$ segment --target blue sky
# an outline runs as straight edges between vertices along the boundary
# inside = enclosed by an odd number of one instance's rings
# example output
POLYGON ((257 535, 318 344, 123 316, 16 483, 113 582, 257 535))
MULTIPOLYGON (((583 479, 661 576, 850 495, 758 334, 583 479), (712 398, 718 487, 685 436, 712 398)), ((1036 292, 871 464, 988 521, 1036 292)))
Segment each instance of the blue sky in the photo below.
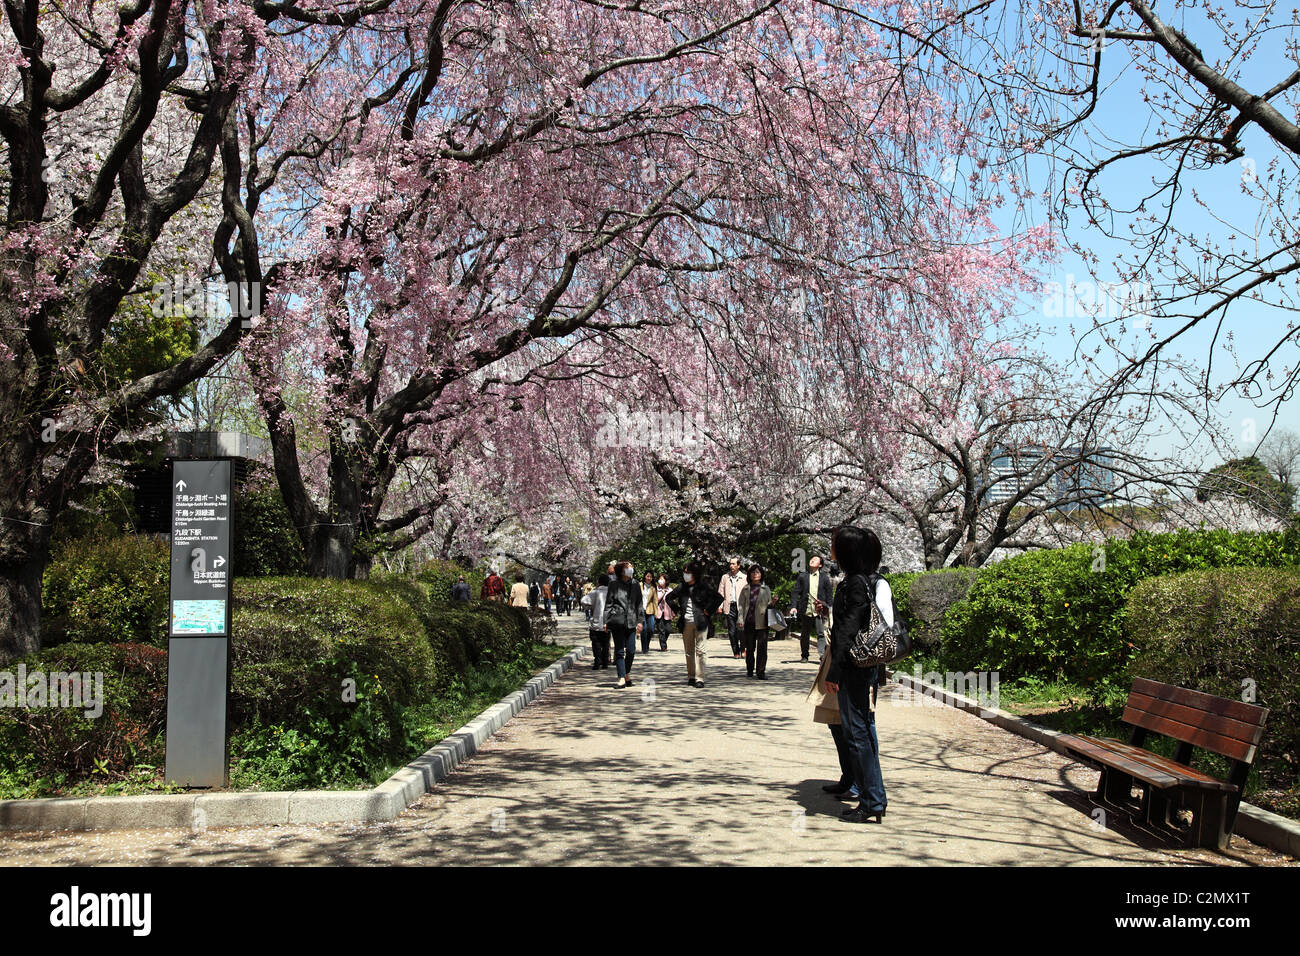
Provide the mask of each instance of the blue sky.
MULTIPOLYGON (((1236 161, 1184 173, 1184 186, 1194 188, 1209 209, 1201 208, 1188 188, 1174 209, 1180 229, 1213 237, 1238 249, 1249 250, 1260 205, 1240 188, 1248 165, 1236 161), (1229 229, 1215 217, 1228 219, 1239 228, 1229 229)), ((1142 83, 1121 43, 1110 43, 1103 52, 1103 94, 1088 131, 1096 147, 1082 146, 1096 156, 1109 143, 1132 145, 1155 141, 1151 108, 1142 103, 1142 83)), ((1095 272, 1068 248, 1044 274, 1045 283, 1073 284, 1119 281, 1113 263, 1123 246, 1098 230, 1081 227, 1082 216, 1074 209, 1065 235, 1095 252, 1100 260, 1095 272)), ((1229 309, 1224 328, 1233 333, 1241 356, 1249 360, 1277 341, 1282 323, 1300 318, 1300 314, 1240 299, 1229 309)), ((1090 320, 1075 313, 1075 334, 1070 333, 1070 317, 1063 318, 1044 296, 1022 295, 1022 322, 1043 327, 1037 340, 1046 353, 1062 363, 1074 363, 1080 328, 1090 326, 1090 320)), ((1239 454, 1249 454, 1272 420, 1272 410, 1260 409, 1246 397, 1230 396, 1211 404, 1212 413, 1232 434, 1239 454)), ((1245 65, 1240 82, 1261 93, 1295 68, 1284 47, 1293 34, 1285 29, 1266 39, 1245 65)), ((1132 158, 1102 179, 1108 200, 1116 207, 1126 206, 1128 198, 1150 188, 1152 177, 1165 167, 1153 161, 1132 158)), ((1265 176, 1270 160, 1283 154, 1265 133, 1252 125, 1241 139, 1255 175, 1265 176)), ((1210 350, 1214 323, 1206 321, 1179 340, 1175 350, 1203 367, 1210 350)), ((1199 26, 1190 17, 1179 23, 1212 63, 1222 51, 1213 41, 1222 34, 1199 26)), ((1029 165, 1033 186, 1040 191, 1050 184, 1059 190, 1063 167, 1041 157, 1029 165)), ((1277 426, 1300 431, 1300 398, 1294 397, 1278 406, 1277 426)), ((1238 366, 1223 348, 1215 350, 1216 384, 1222 384, 1238 366)), ((1009 232, 1026 224, 1009 205, 1001 214, 1000 225, 1009 232)), ((1294 368, 1300 360, 1300 348, 1293 344, 1278 356, 1277 365, 1294 368)), ((1152 447, 1164 455, 1179 447, 1171 436, 1161 435, 1152 447)), ((1202 442, 1194 453, 1211 466, 1220 458, 1202 442)), ((1155 318, 1153 329, 1158 333, 1171 327, 1174 320, 1155 318)), ((1044 222, 1045 209, 1030 210, 1030 222, 1044 222)), ((1130 331, 1129 339, 1136 342, 1135 334, 1149 339, 1149 333, 1130 331)), ((1277 289, 1268 298, 1278 302, 1277 289)), ((1286 164, 1294 169, 1294 156, 1286 164)))

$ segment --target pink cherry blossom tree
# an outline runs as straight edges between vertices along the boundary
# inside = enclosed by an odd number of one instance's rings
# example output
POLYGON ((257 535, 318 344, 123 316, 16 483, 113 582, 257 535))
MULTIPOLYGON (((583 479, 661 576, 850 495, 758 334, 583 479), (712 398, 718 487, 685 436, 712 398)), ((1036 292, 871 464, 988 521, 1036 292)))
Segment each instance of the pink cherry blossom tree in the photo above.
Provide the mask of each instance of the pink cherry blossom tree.
MULTIPOLYGON (((363 112, 340 116, 347 146, 321 155, 311 180, 228 187, 238 198, 236 245, 224 267, 229 278, 257 281, 247 266, 263 259, 261 230, 282 228, 285 218, 266 211, 293 201, 303 210, 300 228, 277 244, 285 276, 246 352, 275 452, 277 477, 317 575, 364 575, 376 536, 423 528, 439 497, 390 502, 400 468, 442 446, 416 436, 454 420, 480 426, 478 443, 525 469, 542 451, 497 426, 501 404, 528 402, 530 380, 554 389, 557 374, 642 384, 651 343, 659 340, 657 394, 674 408, 712 415, 704 470, 720 470, 726 454, 742 452, 744 423, 725 411, 732 398, 761 408, 764 378, 920 374, 914 341, 936 335, 974 343, 1004 283, 1022 281, 1046 240, 1039 232, 1001 238, 990 217, 999 193, 1016 197, 1021 187, 1007 176, 956 190, 937 175, 945 156, 974 154, 996 171, 1006 160, 980 126, 986 111, 960 105, 942 66, 939 38, 962 29, 958 12, 938 5, 724 2, 704 11, 553 0, 549 3, 418 6, 402 34, 376 38, 365 62, 386 65, 363 112)), ((891 407, 883 386, 851 405, 862 428, 883 422, 891 407)), ((280 135, 270 118, 250 112, 246 123, 253 146, 280 135)))

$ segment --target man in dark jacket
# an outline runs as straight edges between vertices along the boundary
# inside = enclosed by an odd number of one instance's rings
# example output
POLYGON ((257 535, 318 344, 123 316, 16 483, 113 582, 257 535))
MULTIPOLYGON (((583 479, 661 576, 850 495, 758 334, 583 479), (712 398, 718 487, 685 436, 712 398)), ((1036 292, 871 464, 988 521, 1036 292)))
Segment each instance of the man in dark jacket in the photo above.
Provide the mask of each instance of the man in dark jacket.
POLYGON ((822 558, 818 555, 812 555, 808 562, 809 570, 798 575, 795 583, 792 606, 790 613, 795 619, 800 638, 802 661, 808 663, 811 634, 815 627, 818 637, 819 659, 825 656, 826 644, 825 624, 832 598, 832 585, 829 573, 822 569, 822 558))
POLYGON ((453 601, 470 602, 472 595, 471 589, 462 574, 458 579, 457 583, 452 586, 450 596, 453 601))
POLYGON ((686 653, 687 681, 691 686, 704 687, 707 638, 710 632, 712 618, 723 602, 723 596, 713 582, 704 578, 700 561, 692 561, 683 572, 683 582, 666 595, 666 602, 681 624, 686 653))

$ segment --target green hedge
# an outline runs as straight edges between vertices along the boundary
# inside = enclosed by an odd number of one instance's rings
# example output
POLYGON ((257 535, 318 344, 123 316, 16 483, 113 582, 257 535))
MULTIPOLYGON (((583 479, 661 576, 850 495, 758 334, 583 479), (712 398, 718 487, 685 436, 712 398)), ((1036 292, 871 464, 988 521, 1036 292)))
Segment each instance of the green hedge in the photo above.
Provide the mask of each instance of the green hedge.
POLYGON ((944 568, 931 571, 895 573, 887 576, 900 616, 912 636, 918 655, 933 655, 940 650, 943 624, 949 609, 964 600, 977 576, 977 571, 967 568, 944 568))
POLYGON ((46 569, 43 580, 43 644, 50 646, 66 642, 89 643, 145 643, 162 646, 166 641, 170 548, 163 542, 140 536, 128 535, 105 538, 90 537, 69 541, 60 548, 46 569))
MULTIPOLYGON (((371 582, 286 578, 236 578, 233 589, 231 715, 232 783, 239 786, 284 787, 348 785, 374 778, 384 767, 413 754, 413 732, 420 715, 468 676, 494 665, 514 663, 530 649, 536 632, 527 612, 493 603, 445 604, 432 601, 428 584, 390 576, 371 582)), ((161 766, 166 704, 166 652, 161 647, 111 641, 125 626, 114 616, 93 618, 79 611, 71 617, 93 643, 65 643, 12 663, 10 669, 105 672, 105 715, 93 721, 69 709, 0 709, 0 791, 25 793, 44 777, 50 787, 93 779, 111 781, 161 766)), ((157 546, 123 538, 98 551, 74 551, 54 573, 59 586, 76 598, 67 602, 74 610, 125 595, 165 614, 167 574, 138 558, 157 546), (75 559, 88 556, 85 569, 75 559)))
POLYGON ((437 676, 437 661, 416 611, 391 590, 365 582, 291 578, 236 579, 233 593, 231 711, 235 723, 294 721, 305 709, 344 711, 340 690, 345 679, 377 681, 391 714, 418 702, 432 693, 437 676))
POLYGON ((102 713, 97 717, 85 717, 85 710, 61 707, 0 707, 0 773, 19 776, 27 780, 79 778, 101 773, 106 779, 142 764, 161 766, 166 712, 167 663, 165 650, 143 644, 68 644, 46 649, 5 666, 10 673, 16 673, 21 662, 28 673, 102 673, 102 713))
POLYGON ((463 567, 455 562, 447 560, 435 559, 424 564, 415 574, 416 579, 428 586, 429 598, 435 603, 448 603, 451 599, 450 593, 459 576, 464 575, 471 590, 471 601, 478 600, 484 578, 483 573, 463 567))
POLYGON ((998 670, 1004 680, 1031 677, 1105 683, 1120 679, 1130 650, 1123 634, 1122 613, 1131 590, 1142 579, 1163 574, 1228 566, 1297 567, 1300 560, 1292 539, 1283 533, 1234 533, 1223 531, 1186 531, 1170 534, 1137 533, 1130 539, 1112 539, 1102 547, 1083 544, 1061 549, 1032 552, 981 568, 966 600, 949 608, 942 626, 941 660, 954 670, 998 670))
POLYGON ((1202 571, 1156 577, 1143 581, 1132 590, 1123 615, 1124 630, 1133 647, 1132 674, 1232 699, 1255 698, 1252 702, 1271 709, 1254 767, 1259 787, 1300 802, 1300 693, 1296 679, 1300 672, 1300 571, 1252 568, 1202 571))

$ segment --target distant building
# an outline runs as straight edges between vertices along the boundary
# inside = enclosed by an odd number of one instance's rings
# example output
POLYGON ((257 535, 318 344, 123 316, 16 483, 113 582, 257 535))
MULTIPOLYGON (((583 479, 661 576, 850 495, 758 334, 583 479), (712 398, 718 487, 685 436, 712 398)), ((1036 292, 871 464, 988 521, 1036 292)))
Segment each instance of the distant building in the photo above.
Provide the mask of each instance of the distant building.
POLYGON ((1003 502, 1019 494, 1024 487, 1035 480, 1035 473, 1046 457, 1058 457, 1075 461, 1062 468, 1051 462, 1044 467, 1056 470, 1041 487, 1024 498, 1029 503, 1059 502, 1060 510, 1076 510, 1087 507, 1101 507, 1113 498, 1116 481, 1113 464, 1114 460, 1112 450, 1107 448, 1086 449, 1081 446, 1072 446, 1056 449, 1041 445, 1028 445, 1015 449, 999 448, 995 450, 984 491, 984 501, 1003 502))

